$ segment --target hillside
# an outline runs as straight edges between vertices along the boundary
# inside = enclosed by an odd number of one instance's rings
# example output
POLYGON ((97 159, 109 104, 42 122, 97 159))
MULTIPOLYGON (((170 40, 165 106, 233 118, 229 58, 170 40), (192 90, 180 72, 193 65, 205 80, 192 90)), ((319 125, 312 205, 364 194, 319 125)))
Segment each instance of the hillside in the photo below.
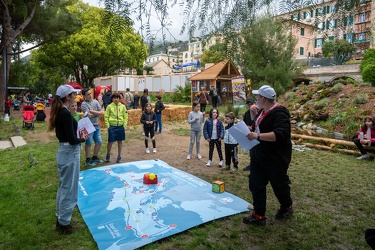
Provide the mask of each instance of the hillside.
POLYGON ((306 123, 312 123, 317 124, 331 132, 344 133, 347 139, 357 132, 365 116, 371 115, 375 115, 374 109, 375 103, 375 92, 374 87, 367 85, 361 85, 357 83, 353 83, 342 81, 333 85, 325 85, 322 83, 318 84, 302 85, 292 91, 286 93, 280 97, 278 101, 287 107, 290 111, 294 122, 298 122, 302 121, 306 123))

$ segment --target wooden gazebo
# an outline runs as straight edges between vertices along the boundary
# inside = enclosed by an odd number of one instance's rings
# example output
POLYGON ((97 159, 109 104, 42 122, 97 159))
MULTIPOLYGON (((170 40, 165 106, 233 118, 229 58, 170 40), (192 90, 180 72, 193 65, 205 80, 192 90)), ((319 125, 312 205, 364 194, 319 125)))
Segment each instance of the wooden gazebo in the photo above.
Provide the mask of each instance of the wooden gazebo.
POLYGON ((232 60, 227 58, 227 59, 215 64, 201 72, 200 72, 189 78, 192 83, 192 87, 191 96, 192 101, 196 100, 196 96, 201 90, 204 85, 207 91, 214 87, 218 90, 218 94, 219 94, 222 100, 223 104, 229 103, 233 103, 233 93, 232 80, 237 78, 241 75, 239 71, 232 61, 232 60))

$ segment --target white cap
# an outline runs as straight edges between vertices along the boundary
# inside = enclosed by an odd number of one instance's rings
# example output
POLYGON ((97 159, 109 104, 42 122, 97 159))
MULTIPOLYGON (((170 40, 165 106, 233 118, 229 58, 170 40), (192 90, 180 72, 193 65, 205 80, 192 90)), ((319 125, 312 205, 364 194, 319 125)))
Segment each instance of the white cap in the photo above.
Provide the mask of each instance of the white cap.
POLYGON ((74 92, 76 92, 76 90, 71 86, 67 84, 59 86, 56 92, 56 95, 60 97, 61 98, 67 97, 65 96, 68 95, 74 92))
POLYGON ((264 85, 258 90, 253 90, 252 92, 253 94, 262 96, 268 99, 276 100, 276 93, 274 89, 270 86, 266 85, 264 85))

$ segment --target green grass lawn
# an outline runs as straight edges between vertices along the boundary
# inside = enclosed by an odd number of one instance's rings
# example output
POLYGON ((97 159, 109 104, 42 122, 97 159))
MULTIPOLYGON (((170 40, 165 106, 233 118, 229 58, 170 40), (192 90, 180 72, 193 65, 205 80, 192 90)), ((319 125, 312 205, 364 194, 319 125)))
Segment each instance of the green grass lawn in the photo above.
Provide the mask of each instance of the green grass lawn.
MULTIPOLYGON (((264 227, 249 226, 242 223, 243 214, 216 220, 148 245, 140 249, 283 249, 369 249, 364 239, 365 228, 375 227, 375 161, 359 161, 353 156, 344 154, 313 150, 304 152, 293 151, 293 157, 289 173, 292 183, 291 187, 295 210, 294 216, 290 221, 282 222, 272 219, 278 208, 278 203, 270 187, 268 189, 268 201, 267 206, 268 225, 264 227)), ((15 149, 0 151, 0 249, 98 249, 87 227, 72 235, 62 236, 55 233, 55 200, 58 182, 55 158, 58 145, 53 136, 49 144, 35 139, 26 146, 15 149)), ((251 198, 248 188, 247 172, 241 170, 235 176, 213 171, 211 176, 203 173, 197 176, 209 182, 213 179, 220 179, 226 183, 226 191, 251 202, 251 198)), ((6 138, 13 134, 13 124, 0 121, 0 137, 6 138)), ((77 208, 73 216, 75 223, 85 225, 77 208)), ((23 138, 28 138, 31 131, 21 129, 23 138)), ((42 132, 46 130, 46 124, 38 124, 38 131, 42 132)), ((186 136, 184 132, 180 136, 186 136)))

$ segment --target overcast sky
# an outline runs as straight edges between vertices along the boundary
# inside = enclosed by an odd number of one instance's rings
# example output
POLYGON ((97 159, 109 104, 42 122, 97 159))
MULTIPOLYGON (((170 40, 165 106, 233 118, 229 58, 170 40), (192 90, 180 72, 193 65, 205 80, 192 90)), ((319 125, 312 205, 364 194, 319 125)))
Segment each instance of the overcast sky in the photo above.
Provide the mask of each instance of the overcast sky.
MULTIPOLYGON (((181 13, 182 12, 180 7, 176 5, 171 9, 170 10, 169 15, 171 22, 172 20, 172 25, 173 26, 169 27, 169 31, 177 40, 181 40, 183 41, 188 40, 188 34, 179 35, 182 25, 183 17, 181 13)), ((161 27, 156 17, 155 17, 153 21, 150 22, 151 28, 153 33, 156 33, 160 28, 161 27)), ((99 7, 103 7, 103 5, 100 5, 98 0, 83 0, 83 2, 87 3, 90 5, 99 7)), ((140 23, 137 23, 136 19, 134 17, 134 23, 135 21, 134 28, 137 32, 140 26, 140 23)), ((173 37, 166 33, 167 34, 166 38, 168 42, 169 41, 174 42, 173 37)), ((157 34, 157 38, 161 40, 162 38, 162 33, 159 31, 157 34)))

